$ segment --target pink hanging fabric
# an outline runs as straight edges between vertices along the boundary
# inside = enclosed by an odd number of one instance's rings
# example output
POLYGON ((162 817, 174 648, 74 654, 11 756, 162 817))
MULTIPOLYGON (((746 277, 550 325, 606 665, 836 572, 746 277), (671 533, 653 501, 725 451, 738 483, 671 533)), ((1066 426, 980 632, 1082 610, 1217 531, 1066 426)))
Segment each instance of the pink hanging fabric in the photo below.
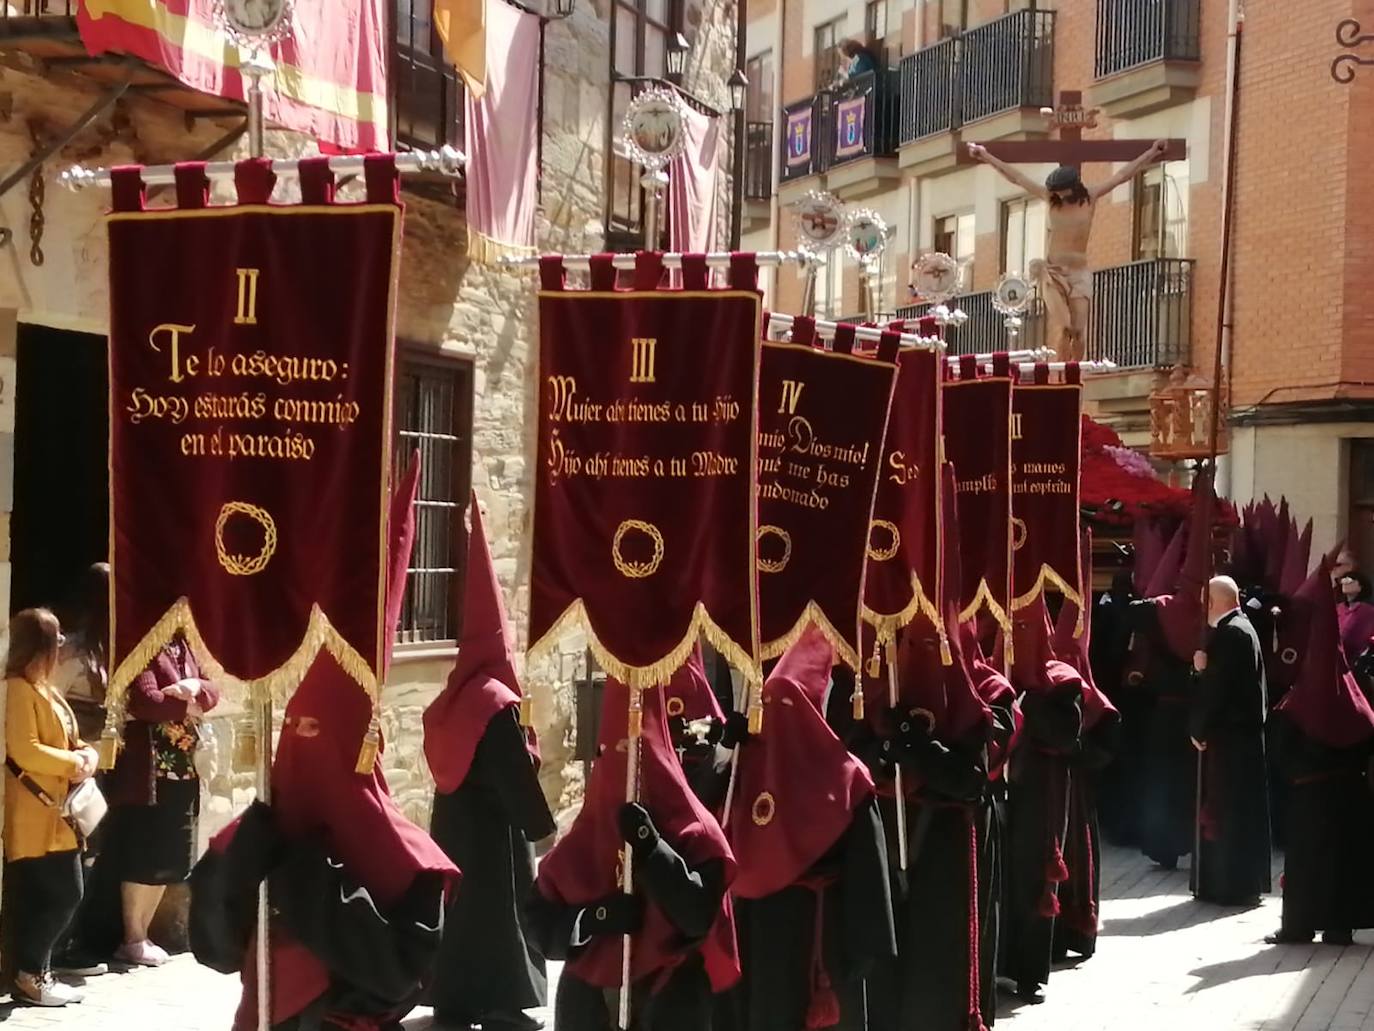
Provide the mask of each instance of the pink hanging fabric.
POLYGON ((490 264, 505 254, 526 255, 534 253, 537 194, 539 19, 498 0, 487 5, 487 77, 485 94, 479 99, 466 96, 467 211, 469 256, 476 261, 490 264))
POLYGON ((709 252, 717 248, 718 168, 724 148, 719 118, 710 117, 687 107, 685 126, 685 147, 669 166, 669 197, 670 245, 672 250, 680 252, 709 252))

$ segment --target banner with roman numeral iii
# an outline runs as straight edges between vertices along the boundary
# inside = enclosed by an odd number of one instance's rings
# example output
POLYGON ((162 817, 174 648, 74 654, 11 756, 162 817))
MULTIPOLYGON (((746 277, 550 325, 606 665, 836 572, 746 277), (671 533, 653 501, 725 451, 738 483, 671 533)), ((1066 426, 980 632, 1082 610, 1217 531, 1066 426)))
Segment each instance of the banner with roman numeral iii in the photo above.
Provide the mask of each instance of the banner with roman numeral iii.
POLYGON ((896 373, 898 337, 886 333, 875 355, 854 354, 854 327, 842 324, 836 329, 833 350, 822 349, 809 319, 794 321, 791 343, 764 341, 759 393, 759 549, 761 647, 764 660, 781 655, 813 624, 828 638, 840 662, 859 669, 859 627, 868 532, 896 373))
POLYGON ((681 289, 663 289, 662 256, 640 253, 628 289, 619 289, 612 254, 592 257, 589 289, 569 289, 561 257, 541 261, 539 398, 531 570, 529 650, 532 658, 554 649, 563 633, 580 628, 600 665, 616 679, 636 689, 665 685, 703 635, 737 668, 756 679, 759 663, 756 552, 756 435, 762 310, 753 255, 735 255, 726 288, 710 288, 704 256, 684 258, 681 289))
POLYGON ((113 574, 111 711, 116 723, 125 689, 161 650, 181 638, 219 685, 265 698, 293 690, 316 661, 334 662, 375 699, 389 633, 384 625, 394 306, 402 218, 394 160, 378 155, 366 161, 367 202, 335 205, 327 160, 301 162, 302 204, 268 205, 274 179, 268 162, 243 162, 236 172, 237 204, 212 206, 203 163, 177 166, 175 207, 146 209, 140 168, 115 169, 109 225, 111 307, 110 370, 111 561, 113 574))

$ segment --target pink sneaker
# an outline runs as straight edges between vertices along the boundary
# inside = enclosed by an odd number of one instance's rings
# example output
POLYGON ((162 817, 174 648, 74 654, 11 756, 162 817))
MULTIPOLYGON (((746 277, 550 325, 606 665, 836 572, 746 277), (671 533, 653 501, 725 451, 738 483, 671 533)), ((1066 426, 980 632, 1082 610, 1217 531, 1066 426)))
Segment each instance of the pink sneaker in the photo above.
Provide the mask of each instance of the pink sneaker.
POLYGON ((167 962, 169 958, 168 953, 160 947, 148 940, 135 943, 125 943, 118 948, 115 954, 115 960, 134 966, 159 967, 167 962))

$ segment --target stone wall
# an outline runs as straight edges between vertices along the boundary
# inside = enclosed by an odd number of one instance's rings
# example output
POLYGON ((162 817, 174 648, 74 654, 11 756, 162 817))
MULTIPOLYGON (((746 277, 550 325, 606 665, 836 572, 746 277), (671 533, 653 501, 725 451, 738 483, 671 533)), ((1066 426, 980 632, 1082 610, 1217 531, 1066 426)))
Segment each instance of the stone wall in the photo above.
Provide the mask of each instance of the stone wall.
MULTIPOLYGON (((474 371, 473 483, 483 507, 494 560, 523 645, 528 607, 529 525, 537 379, 534 277, 468 260, 464 212, 454 202, 408 192, 396 334, 407 343, 472 360, 474 371)), ((141 97, 122 102, 46 167, 44 265, 28 262, 29 191, 22 186, 0 201, 0 224, 15 228, 14 241, 0 252, 0 309, 16 309, 18 320, 102 334, 107 331, 107 259, 101 214, 108 198, 102 189, 74 195, 51 180, 67 164, 155 163, 184 158, 203 149, 235 124, 203 122, 191 131, 172 110, 141 97)), ((543 251, 584 252, 602 247, 609 80, 609 0, 581 0, 570 19, 548 23, 538 243, 543 251)), ((385 771, 399 803, 410 818, 427 825, 433 786, 423 759, 421 714, 442 687, 453 653, 400 650, 384 693, 385 771)), ((541 780, 564 825, 581 798, 581 767, 572 758, 573 678, 584 676, 584 642, 574 636, 563 642, 558 654, 525 671, 545 760, 541 780)), ((0 167, 14 167, 30 152, 29 121, 66 125, 93 101, 95 91, 76 77, 44 79, 18 58, 0 66, 0 167)), ((685 33, 693 45, 685 78, 686 87, 723 111, 729 110, 728 78, 734 66, 734 0, 701 0, 687 9, 685 33)), ((204 841, 252 799, 253 775, 230 762, 240 715, 228 705, 213 722, 222 753, 218 774, 208 786, 200 833, 204 841)), ((293 133, 270 131, 267 151, 276 158, 314 153, 313 143, 293 133)), ((721 247, 729 241, 729 149, 719 176, 721 247)), ((282 182, 273 199, 296 200, 295 185, 282 182)), ((220 158, 246 156, 242 139, 220 158)), ((0 432, 0 449, 9 460, 14 443, 0 432)), ((215 203, 232 199, 217 188, 215 203)))

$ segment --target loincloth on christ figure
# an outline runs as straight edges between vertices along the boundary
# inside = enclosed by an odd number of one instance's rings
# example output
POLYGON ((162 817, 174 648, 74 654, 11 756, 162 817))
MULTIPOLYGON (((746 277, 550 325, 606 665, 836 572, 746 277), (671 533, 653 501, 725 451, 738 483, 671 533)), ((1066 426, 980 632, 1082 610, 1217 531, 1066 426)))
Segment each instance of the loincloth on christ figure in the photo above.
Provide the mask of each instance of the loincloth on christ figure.
POLYGON ((1049 298, 1049 288, 1053 288, 1058 295, 1068 301, 1076 299, 1091 300, 1092 294, 1092 272, 1086 265, 1071 266, 1047 260, 1039 259, 1031 262, 1029 271, 1031 279, 1041 290, 1042 296, 1049 298))

